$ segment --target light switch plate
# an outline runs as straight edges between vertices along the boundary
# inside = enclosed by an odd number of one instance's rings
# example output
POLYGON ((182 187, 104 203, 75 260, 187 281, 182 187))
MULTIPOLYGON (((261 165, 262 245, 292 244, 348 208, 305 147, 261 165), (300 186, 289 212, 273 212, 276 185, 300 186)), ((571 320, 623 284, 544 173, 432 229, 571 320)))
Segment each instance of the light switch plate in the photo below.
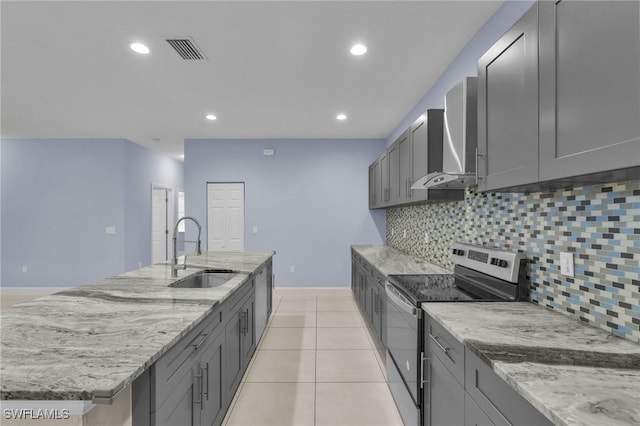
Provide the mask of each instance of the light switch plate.
POLYGON ((116 234, 116 228, 114 227, 105 227, 105 234, 109 235, 113 235, 116 234))
POLYGON ((569 252, 560 252, 560 270, 561 274, 565 276, 574 277, 574 260, 573 253, 569 252))
POLYGON ((425 231, 424 237, 424 241, 427 245, 429 242, 429 236, 428 232, 425 231))
POLYGON ((403 238, 406 238, 407 235, 406 230, 403 230, 403 238))
POLYGON ((258 234, 258 228, 257 226, 253 226, 252 229, 252 233, 254 234, 258 234))

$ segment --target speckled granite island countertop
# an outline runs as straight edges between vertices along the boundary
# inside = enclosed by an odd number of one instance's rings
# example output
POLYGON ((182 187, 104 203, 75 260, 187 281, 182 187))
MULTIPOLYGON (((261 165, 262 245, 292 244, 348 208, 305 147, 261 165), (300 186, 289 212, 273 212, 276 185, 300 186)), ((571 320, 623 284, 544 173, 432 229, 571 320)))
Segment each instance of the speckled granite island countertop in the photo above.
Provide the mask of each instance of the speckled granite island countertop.
POLYGON ((200 256, 188 256, 186 263, 194 268, 178 271, 178 278, 172 278, 170 265, 158 264, 44 297, 3 309, 0 317, 1 325, 0 395, 2 400, 92 400, 96 402, 107 402, 127 386, 211 312, 216 304, 224 300, 245 282, 273 256, 274 252, 207 252, 200 256), (241 272, 221 287, 202 289, 173 288, 168 285, 198 271, 198 268, 232 269, 241 272))
POLYGON ((376 269, 386 276, 391 275, 430 274, 451 274, 454 272, 402 252, 394 248, 384 245, 352 245, 352 250, 362 257, 376 269))
POLYGON ((556 425, 640 425, 640 345, 528 302, 502 303, 423 303, 423 309, 489 366, 514 389, 556 425))

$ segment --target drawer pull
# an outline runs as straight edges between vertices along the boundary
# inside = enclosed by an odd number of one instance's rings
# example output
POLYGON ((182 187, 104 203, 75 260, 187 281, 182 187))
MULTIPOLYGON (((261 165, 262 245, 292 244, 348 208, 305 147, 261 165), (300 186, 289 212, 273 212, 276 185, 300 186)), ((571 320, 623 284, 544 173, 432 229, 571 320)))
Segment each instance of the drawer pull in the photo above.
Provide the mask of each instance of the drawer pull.
POLYGON ((199 391, 199 395, 200 399, 198 400, 194 400, 194 404, 200 404, 202 407, 203 399, 203 374, 202 369, 199 369, 199 374, 195 375, 195 378, 199 380, 199 387, 198 385, 199 391))
POLYGON ((448 352, 450 348, 444 346, 439 342, 438 337, 433 335, 430 333, 429 332, 429 336, 444 353, 448 355, 448 352))
POLYGON ((207 338, 208 337, 208 333, 204 333, 200 335, 204 337, 202 339, 199 343, 190 345, 194 347, 194 351, 198 349, 204 342, 207 338))

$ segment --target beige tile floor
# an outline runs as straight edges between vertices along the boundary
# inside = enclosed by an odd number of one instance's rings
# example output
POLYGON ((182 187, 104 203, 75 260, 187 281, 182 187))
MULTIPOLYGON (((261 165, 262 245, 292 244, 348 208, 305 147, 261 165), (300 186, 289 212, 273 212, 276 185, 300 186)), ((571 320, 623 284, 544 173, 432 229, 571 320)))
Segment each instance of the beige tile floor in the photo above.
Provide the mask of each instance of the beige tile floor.
POLYGON ((223 423, 228 426, 308 425, 323 426, 346 426, 351 425, 374 426, 403 425, 386 384, 384 365, 374 348, 371 338, 355 303, 350 289, 275 289, 272 316, 223 423))

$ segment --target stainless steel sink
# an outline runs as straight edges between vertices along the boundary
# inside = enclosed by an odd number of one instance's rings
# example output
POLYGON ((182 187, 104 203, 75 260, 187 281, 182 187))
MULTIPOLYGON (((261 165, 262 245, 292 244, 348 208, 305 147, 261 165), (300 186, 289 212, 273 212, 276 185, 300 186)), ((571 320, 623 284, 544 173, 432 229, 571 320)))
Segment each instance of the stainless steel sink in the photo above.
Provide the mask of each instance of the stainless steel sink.
POLYGON ((236 276, 237 272, 225 269, 206 269, 184 278, 169 285, 169 287, 182 288, 214 288, 224 284, 236 276))

